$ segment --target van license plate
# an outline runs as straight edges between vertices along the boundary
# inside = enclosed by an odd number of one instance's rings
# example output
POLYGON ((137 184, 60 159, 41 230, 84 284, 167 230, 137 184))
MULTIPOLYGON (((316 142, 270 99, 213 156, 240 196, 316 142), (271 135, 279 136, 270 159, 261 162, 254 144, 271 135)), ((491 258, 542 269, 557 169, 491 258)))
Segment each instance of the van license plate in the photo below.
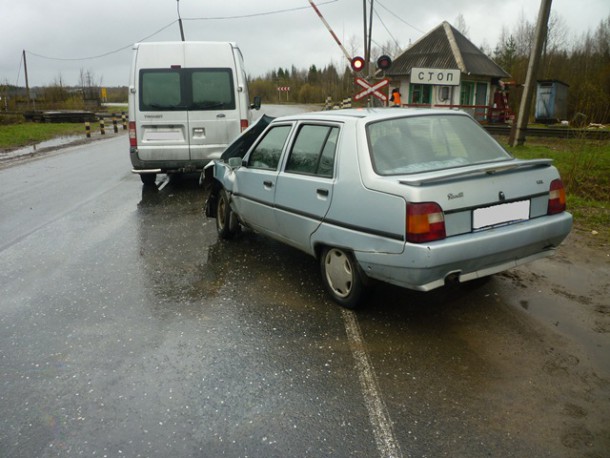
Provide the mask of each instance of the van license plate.
POLYGON ((487 227, 503 224, 508 224, 529 219, 530 209, 530 200, 525 200, 476 209, 473 212, 473 231, 487 227))

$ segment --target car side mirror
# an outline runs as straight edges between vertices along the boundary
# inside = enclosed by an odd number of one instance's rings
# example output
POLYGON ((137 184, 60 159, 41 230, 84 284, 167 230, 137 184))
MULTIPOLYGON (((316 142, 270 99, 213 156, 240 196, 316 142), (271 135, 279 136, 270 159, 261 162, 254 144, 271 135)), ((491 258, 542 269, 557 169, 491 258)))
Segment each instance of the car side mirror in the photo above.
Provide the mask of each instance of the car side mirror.
POLYGON ((254 98, 254 102, 251 106, 251 109, 259 110, 261 106, 261 97, 259 96, 255 96, 254 98))
POLYGON ((228 164, 230 168, 236 168, 242 165, 242 158, 238 157, 230 157, 228 160, 228 164))

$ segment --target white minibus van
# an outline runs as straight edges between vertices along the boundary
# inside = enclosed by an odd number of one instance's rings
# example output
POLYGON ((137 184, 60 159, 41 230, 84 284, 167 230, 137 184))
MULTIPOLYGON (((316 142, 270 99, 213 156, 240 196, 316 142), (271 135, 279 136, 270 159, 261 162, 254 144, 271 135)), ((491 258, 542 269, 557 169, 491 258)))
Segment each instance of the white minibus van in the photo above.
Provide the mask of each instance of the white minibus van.
POLYGON ((129 123, 130 157, 133 168, 132 172, 139 174, 144 184, 154 184, 158 173, 200 172, 210 160, 218 158, 227 146, 249 126, 252 120, 252 110, 260 108, 260 98, 250 105, 242 54, 234 42, 188 42, 155 42, 135 44, 129 86, 129 123))

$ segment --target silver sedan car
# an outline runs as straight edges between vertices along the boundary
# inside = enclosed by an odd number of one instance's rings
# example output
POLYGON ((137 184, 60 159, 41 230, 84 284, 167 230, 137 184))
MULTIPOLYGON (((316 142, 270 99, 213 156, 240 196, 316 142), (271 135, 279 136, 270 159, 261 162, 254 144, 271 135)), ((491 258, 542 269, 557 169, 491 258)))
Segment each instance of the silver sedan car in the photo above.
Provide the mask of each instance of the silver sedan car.
POLYGON ((331 297, 342 306, 353 308, 359 304, 368 286, 375 280, 426 292, 450 282, 464 282, 483 277, 550 255, 572 229, 572 215, 566 212, 565 191, 557 170, 548 159, 520 160, 512 157, 470 116, 462 112, 445 110, 381 109, 325 111, 264 120, 229 148, 223 158, 212 163, 213 190, 207 203, 206 215, 215 217, 220 238, 230 239, 244 226, 306 252, 319 260, 323 282, 331 297))

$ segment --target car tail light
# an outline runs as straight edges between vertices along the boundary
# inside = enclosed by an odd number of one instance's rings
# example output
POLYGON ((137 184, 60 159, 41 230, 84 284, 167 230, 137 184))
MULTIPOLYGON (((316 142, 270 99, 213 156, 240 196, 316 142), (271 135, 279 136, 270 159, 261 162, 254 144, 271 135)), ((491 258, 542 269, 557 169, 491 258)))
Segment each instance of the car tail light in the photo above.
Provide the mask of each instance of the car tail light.
POLYGON ((129 137, 130 147, 137 147, 137 146, 136 125, 134 121, 130 121, 128 124, 129 130, 129 137))
POLYGON ((247 119, 242 119, 240 120, 240 124, 241 132, 242 132, 247 129, 249 124, 247 119))
POLYGON ((566 210, 566 198, 565 189, 561 180, 557 179, 552 181, 550 186, 548 206, 547 210, 547 214, 550 215, 560 213, 566 210))
POLYGON ((407 208, 406 235, 407 241, 415 243, 420 243, 443 239, 446 237, 444 214, 440 206, 436 203, 408 203, 407 208))

